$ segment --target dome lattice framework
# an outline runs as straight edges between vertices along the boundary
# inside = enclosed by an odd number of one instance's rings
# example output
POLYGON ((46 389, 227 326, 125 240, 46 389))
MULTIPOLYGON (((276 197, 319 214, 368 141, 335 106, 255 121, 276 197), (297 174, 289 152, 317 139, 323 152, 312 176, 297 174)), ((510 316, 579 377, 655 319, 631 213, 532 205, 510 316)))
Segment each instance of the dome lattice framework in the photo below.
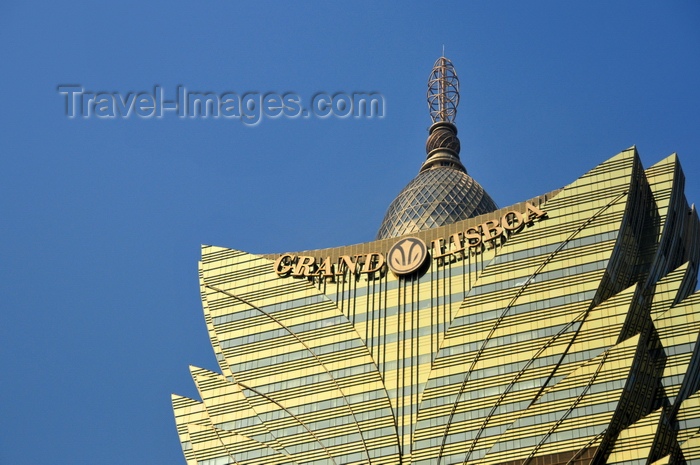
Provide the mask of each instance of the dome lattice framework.
POLYGON ((478 183, 465 172, 449 167, 437 167, 422 172, 407 185, 390 205, 377 235, 377 239, 391 238, 414 232, 454 223, 461 220, 496 210, 496 204, 478 183))

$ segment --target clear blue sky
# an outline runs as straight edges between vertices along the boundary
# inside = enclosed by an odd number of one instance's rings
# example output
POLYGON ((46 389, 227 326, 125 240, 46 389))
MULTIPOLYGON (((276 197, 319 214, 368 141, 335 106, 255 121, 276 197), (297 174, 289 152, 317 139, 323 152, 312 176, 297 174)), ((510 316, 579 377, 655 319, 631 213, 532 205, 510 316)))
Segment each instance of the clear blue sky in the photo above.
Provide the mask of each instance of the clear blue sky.
POLYGON ((170 405, 170 393, 197 397, 187 365, 217 369, 202 317, 197 278, 199 244, 215 244, 261 253, 343 245, 372 240, 390 201, 420 169, 429 120, 425 97, 427 77, 444 44, 463 84, 458 119, 464 165, 502 207, 563 186, 621 150, 636 144, 646 167, 677 151, 687 176, 688 201, 700 202, 700 3, 680 0, 661 2, 558 1, 446 2, 418 5, 300 3, 174 2, 153 5, 140 2, 4 2, 0 8, 0 99, 0 203, 1 223, 0 262, 2 378, 0 385, 0 464, 183 464, 170 405), (98 93, 152 92, 156 84, 172 97, 180 84, 191 90, 218 92, 294 92, 306 98, 318 92, 381 92, 387 104, 384 119, 294 118, 264 119, 254 127, 233 119, 184 119, 170 113, 161 118, 67 118, 59 86, 70 83, 98 93))

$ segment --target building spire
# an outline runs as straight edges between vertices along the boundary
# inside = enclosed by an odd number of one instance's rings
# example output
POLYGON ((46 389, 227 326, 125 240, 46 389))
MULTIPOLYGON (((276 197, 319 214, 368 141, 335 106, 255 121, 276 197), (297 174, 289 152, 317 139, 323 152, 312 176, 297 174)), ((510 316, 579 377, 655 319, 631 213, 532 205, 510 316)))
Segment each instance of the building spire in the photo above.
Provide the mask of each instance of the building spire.
POLYGON ((459 99, 459 81, 452 62, 444 56, 444 49, 443 54, 435 63, 429 77, 427 99, 431 117, 433 122, 429 130, 430 134, 426 143, 426 152, 428 156, 421 168, 420 172, 438 167, 450 167, 466 173, 466 169, 461 162, 459 157, 460 149, 460 142, 457 136, 457 129, 454 123, 456 116, 459 99))
POLYGON ((459 99, 459 81, 452 62, 444 56, 444 50, 442 55, 435 63, 429 78, 427 97, 430 113, 433 123, 444 122, 454 123, 456 116, 459 99))
POLYGON ((430 127, 426 145, 427 158, 422 165, 418 174, 399 194, 390 205, 377 234, 377 239, 390 238, 456 222, 461 220, 497 210, 497 205, 479 183, 468 174, 460 159, 460 143, 454 123, 459 96, 459 84, 453 64, 444 56, 444 51, 442 56, 436 61, 429 78, 427 98, 433 123, 430 127))

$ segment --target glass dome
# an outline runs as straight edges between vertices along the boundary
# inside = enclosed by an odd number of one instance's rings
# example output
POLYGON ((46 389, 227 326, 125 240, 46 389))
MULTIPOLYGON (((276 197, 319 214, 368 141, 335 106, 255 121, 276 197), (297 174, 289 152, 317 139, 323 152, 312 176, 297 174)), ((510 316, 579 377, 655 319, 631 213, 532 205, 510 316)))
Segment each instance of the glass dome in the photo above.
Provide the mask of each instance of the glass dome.
POLYGON ((449 224, 496 210, 498 207, 481 185, 465 172, 456 168, 439 166, 420 172, 400 193, 390 205, 377 235, 377 239, 396 237, 409 233, 449 224))

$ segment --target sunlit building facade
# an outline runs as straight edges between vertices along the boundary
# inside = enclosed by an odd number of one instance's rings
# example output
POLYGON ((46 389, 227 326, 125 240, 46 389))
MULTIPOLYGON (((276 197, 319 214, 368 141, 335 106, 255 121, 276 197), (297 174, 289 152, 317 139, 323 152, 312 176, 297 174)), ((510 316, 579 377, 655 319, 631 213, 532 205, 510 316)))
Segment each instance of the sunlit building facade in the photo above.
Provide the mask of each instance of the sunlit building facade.
POLYGON ((433 72, 439 85, 425 162, 420 172, 392 204, 375 241, 329 249, 262 255, 221 247, 203 246, 199 272, 204 315, 220 372, 191 368, 200 399, 172 396, 177 430, 188 465, 354 464, 663 464, 700 463, 700 293, 695 293, 700 246, 698 216, 683 195, 685 178, 675 154, 644 170, 635 147, 620 152, 560 190, 500 209, 462 166, 451 104, 457 102, 445 89, 456 88, 450 62, 441 57, 433 72))

